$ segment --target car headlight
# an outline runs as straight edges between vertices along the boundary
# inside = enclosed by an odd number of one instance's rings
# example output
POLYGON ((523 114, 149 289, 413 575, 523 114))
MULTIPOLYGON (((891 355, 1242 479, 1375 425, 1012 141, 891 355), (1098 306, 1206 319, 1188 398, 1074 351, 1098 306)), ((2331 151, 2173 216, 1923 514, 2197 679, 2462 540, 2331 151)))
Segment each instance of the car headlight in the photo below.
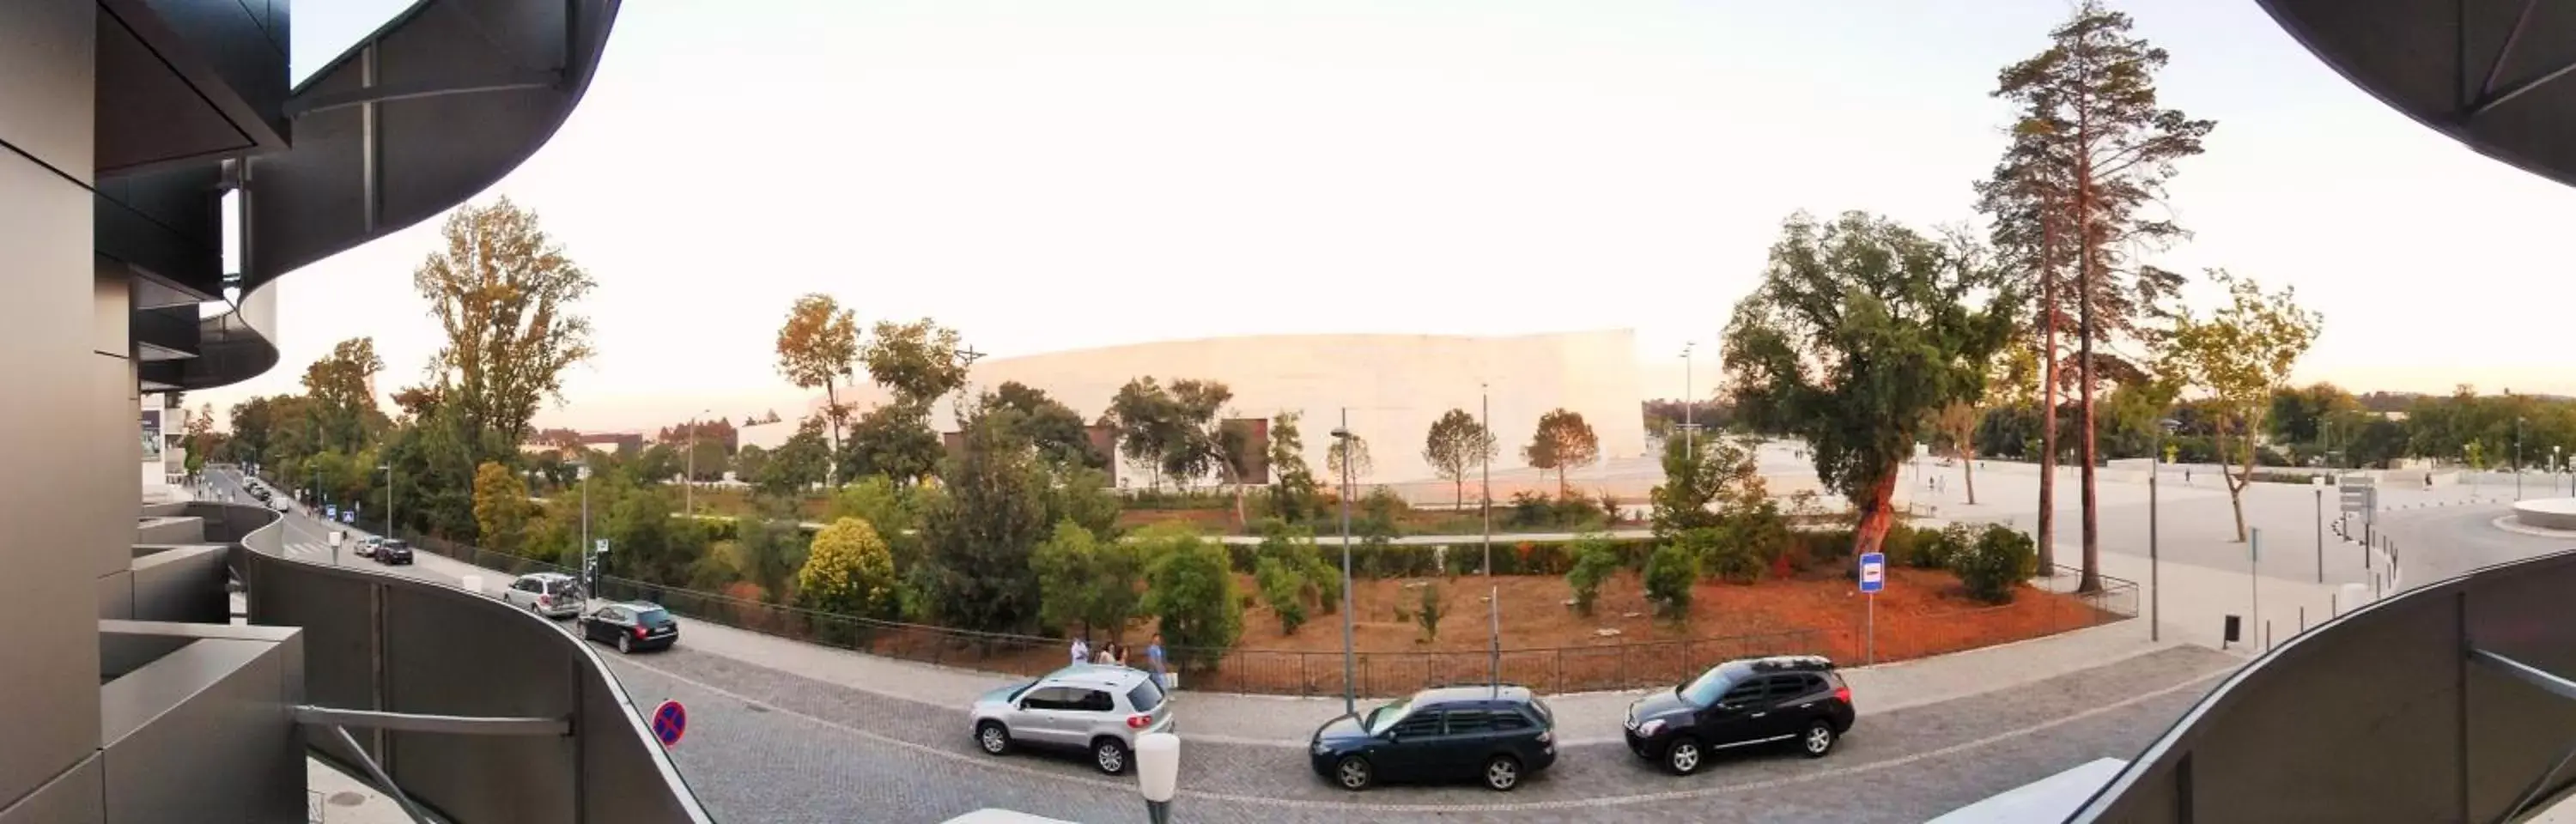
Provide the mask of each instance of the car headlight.
POLYGON ((1641 724, 1638 731, 1641 736, 1650 737, 1661 731, 1668 723, 1663 719, 1652 719, 1641 724))

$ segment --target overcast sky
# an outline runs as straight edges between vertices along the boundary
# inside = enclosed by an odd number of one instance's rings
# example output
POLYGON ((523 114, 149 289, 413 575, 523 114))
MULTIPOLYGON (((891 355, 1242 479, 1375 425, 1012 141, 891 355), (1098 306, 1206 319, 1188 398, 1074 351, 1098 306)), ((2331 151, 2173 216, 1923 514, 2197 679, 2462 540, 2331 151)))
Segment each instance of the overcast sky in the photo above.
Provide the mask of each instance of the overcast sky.
MULTIPOLYGON (((2007 111, 1989 97, 1997 68, 2038 50, 2066 0, 1593 1, 1249 0, 654 0, 625 4, 594 86, 556 139, 494 190, 527 205, 602 285, 588 305, 602 355, 567 379, 568 406, 541 413, 540 424, 626 429, 796 404, 771 365, 775 329, 796 294, 827 291, 869 320, 934 317, 994 356, 1229 334, 1319 332, 1511 333, 1635 327, 1651 393, 1680 395, 1683 342, 1709 352, 1733 302, 1752 286, 1781 219, 1793 211, 1880 211, 1922 227, 1972 220, 1970 183, 1992 168, 2007 111)), ((2166 103, 2219 122, 2205 156, 2184 162, 2169 205, 2196 237, 2155 261, 2186 273, 2214 266, 2297 290, 2328 326, 2300 373, 2356 389, 2576 392, 2561 343, 2571 308, 2558 231, 2576 200, 2568 190, 2483 158, 2380 105, 2307 54, 2249 1, 2118 2, 2175 61, 2161 79, 2166 103)), ((340 338, 375 335, 389 389, 415 380, 438 341, 409 273, 436 244, 434 220, 288 276, 280 287, 281 366, 256 381, 191 396, 190 404, 295 390, 296 375, 340 338)), ((381 0, 298 5, 295 64, 310 72, 405 5, 381 0)), ((1713 357, 1701 356, 1697 386, 1714 382, 1713 357)))

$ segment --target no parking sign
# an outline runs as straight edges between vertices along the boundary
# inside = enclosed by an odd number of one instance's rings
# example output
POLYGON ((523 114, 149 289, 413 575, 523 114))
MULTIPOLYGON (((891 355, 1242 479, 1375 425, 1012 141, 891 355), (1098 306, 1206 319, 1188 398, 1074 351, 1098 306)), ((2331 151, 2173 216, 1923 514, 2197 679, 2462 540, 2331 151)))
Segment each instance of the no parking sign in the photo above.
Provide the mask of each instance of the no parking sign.
POLYGON ((687 716, 684 706, 675 700, 666 700, 655 709, 650 720, 651 729, 659 742, 667 747, 676 745, 684 734, 687 724, 687 716))

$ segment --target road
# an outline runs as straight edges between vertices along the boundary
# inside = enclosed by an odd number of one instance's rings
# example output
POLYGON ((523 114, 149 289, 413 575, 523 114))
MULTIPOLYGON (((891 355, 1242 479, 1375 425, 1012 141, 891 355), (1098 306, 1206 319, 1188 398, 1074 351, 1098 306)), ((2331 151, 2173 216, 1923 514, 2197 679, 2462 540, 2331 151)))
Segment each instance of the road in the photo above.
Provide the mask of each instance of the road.
MULTIPOLYGON (((1865 715, 1832 757, 1818 761, 1778 752, 1742 753, 1690 778, 1665 775, 1613 743, 1567 745, 1555 767, 1509 795, 1472 788, 1389 787, 1353 795, 1313 777, 1299 748, 1192 739, 1183 701, 1184 772, 1177 816, 1189 821, 1574 821, 1614 815, 1652 820, 1832 822, 1917 822, 2098 757, 2130 758, 2238 662, 2232 657, 2188 646, 1964 699, 1865 715)), ((935 822, 990 806, 1090 822, 1143 820, 1132 780, 1102 777, 1078 760, 1026 754, 994 759, 972 749, 962 705, 932 705, 869 693, 690 648, 685 640, 675 650, 626 658, 608 655, 610 669, 641 707, 672 697, 691 707, 691 731, 673 754, 693 792, 722 820, 793 823, 850 821, 935 822)), ((341 561, 394 574, 453 584, 459 575, 484 574, 487 588, 499 585, 502 576, 425 552, 414 567, 381 567, 346 554, 341 561)), ((328 563, 327 526, 299 510, 285 518, 290 553, 328 563)))

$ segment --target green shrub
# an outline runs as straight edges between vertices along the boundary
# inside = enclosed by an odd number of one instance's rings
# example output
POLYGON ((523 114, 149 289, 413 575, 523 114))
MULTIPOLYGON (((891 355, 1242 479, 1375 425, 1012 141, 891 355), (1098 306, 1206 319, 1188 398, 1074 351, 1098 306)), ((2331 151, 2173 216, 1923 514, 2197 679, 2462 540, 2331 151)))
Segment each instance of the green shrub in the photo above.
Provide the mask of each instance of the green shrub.
MULTIPOLYGON (((1928 536, 1925 531, 1919 531, 1903 523, 1893 523, 1882 540, 1880 550, 1889 564, 1903 564, 1915 557, 1922 543, 1928 536)), ((1852 573, 1857 575, 1857 563, 1852 573)))
POLYGON ((1694 529, 1683 534, 1682 543, 1692 548, 1703 561, 1701 569, 1708 575, 1730 583, 1743 584, 1759 583, 1769 568, 1770 557, 1757 542, 1739 539, 1727 529, 1694 529))
POLYGON ((1343 582, 1341 570, 1329 562, 1322 560, 1320 556, 1306 558, 1302 573, 1319 612, 1325 614, 1338 613, 1343 596, 1343 582))
POLYGON ((1584 615, 1591 615, 1601 584, 1621 566, 1619 554, 1606 536, 1591 534, 1582 537, 1572 544, 1574 560, 1566 576, 1569 585, 1573 591, 1576 611, 1584 615))
POLYGON ((1235 592, 1225 553, 1217 544, 1186 533, 1158 539, 1162 545, 1148 550, 1147 587, 1143 608, 1158 618, 1160 629, 1176 654, 1175 666, 1191 669, 1213 668, 1224 652, 1238 641, 1242 626, 1242 603, 1235 592))
POLYGON ((2015 586, 2036 572, 2036 547, 2030 537, 2003 525, 1988 525, 1971 544, 1957 550, 1951 559, 1951 568, 1959 577, 1973 599, 1992 604, 2004 604, 2013 601, 2015 586))
POLYGON ((1692 589, 1699 577, 1699 556, 1689 548, 1677 543, 1657 548, 1644 565, 1644 584, 1648 599, 1655 604, 1657 613, 1665 618, 1678 620, 1687 614, 1692 598, 1692 589))
POLYGON ((1415 613, 1415 619, 1422 631, 1422 639, 1425 643, 1436 641, 1437 630, 1441 619, 1445 613, 1440 587, 1436 584, 1429 584, 1421 588, 1419 606, 1415 613))
POLYGON ((1303 576, 1275 557, 1262 557, 1258 563, 1255 577, 1261 595, 1278 617, 1283 634, 1293 634, 1306 620, 1305 605, 1299 596, 1304 584, 1303 576))

